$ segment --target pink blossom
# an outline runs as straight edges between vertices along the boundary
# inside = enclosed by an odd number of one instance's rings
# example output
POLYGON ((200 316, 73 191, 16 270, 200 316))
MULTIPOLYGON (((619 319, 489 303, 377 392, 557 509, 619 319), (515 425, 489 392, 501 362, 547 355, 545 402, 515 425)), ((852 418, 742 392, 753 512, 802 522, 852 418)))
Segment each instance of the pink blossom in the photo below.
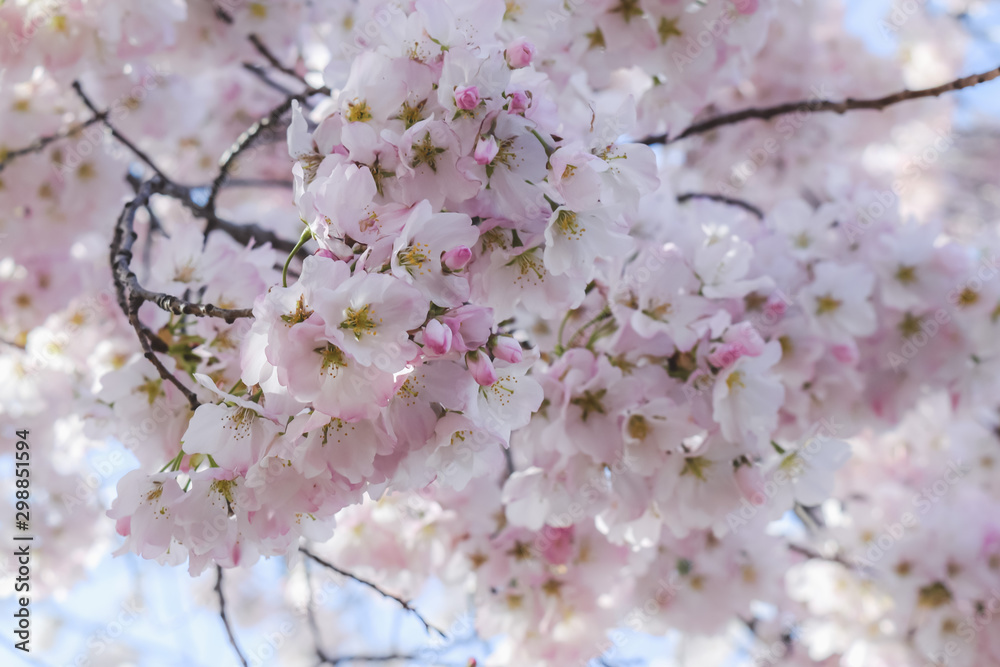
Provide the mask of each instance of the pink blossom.
POLYGON ((495 158, 499 152, 499 148, 495 136, 488 135, 480 138, 476 145, 474 156, 477 164, 484 165, 491 163, 495 158))
POLYGON ((490 386, 497 382, 498 376, 492 362, 486 354, 481 350, 477 350, 468 352, 465 357, 467 365, 474 378, 479 385, 486 386, 490 386))
POLYGON ((508 96, 508 112, 512 114, 519 114, 523 115, 527 110, 531 101, 524 90, 515 90, 508 96))
POLYGON ((425 326, 423 332, 423 341, 426 347, 436 354, 441 355, 445 354, 451 349, 453 333, 451 329, 443 324, 437 319, 431 319, 425 326))
POLYGON ((571 525, 567 527, 559 527, 545 526, 542 530, 542 535, 545 539, 542 554, 546 561, 553 565, 560 565, 566 563, 573 552, 575 527, 571 525))
POLYGON ((479 105, 480 100, 478 87, 474 85, 468 86, 460 86, 455 89, 455 102, 458 109, 465 110, 471 110, 475 108, 479 105))
POLYGON ((472 258, 472 250, 467 246, 461 245, 453 248, 445 252, 442 256, 442 262, 450 271, 459 271, 466 267, 472 258))
POLYGON ((491 350, 495 357, 512 364, 520 363, 523 357, 523 351, 520 343, 510 336, 495 336, 492 341, 491 350))
POLYGON ((493 324, 493 313, 491 309, 469 304, 452 310, 445 314, 441 319, 452 331, 454 335, 453 349, 460 352, 466 352, 478 349, 486 344, 490 335, 493 324))
POLYGON ((535 54, 535 46, 529 41, 523 37, 516 39, 509 44, 505 52, 507 60, 512 69, 519 69, 528 66, 531 62, 535 54))
POLYGON ((766 502, 765 489, 765 481, 759 469, 755 466, 751 464, 745 464, 737 467, 734 474, 735 479, 741 493, 745 498, 755 505, 760 506, 766 502))

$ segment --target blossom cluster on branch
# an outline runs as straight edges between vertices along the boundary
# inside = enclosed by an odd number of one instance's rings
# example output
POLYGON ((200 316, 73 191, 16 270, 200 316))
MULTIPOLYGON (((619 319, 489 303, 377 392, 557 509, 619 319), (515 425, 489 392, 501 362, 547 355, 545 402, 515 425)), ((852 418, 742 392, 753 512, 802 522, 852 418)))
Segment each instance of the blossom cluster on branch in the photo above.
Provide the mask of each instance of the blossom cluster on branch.
MULTIPOLYGON (((923 117, 950 128, 950 102, 931 98, 991 81, 1000 69, 959 77, 961 42, 922 13, 908 26, 941 76, 909 90, 897 64, 875 57, 839 28, 840 4, 761 0, 509 0, 128 2, 2 2, 0 168, 0 368, 9 380, 0 391, 3 433, 27 426, 52 450, 32 470, 48 511, 35 525, 45 566, 41 591, 58 592, 111 547, 199 573, 220 567, 217 592, 232 642, 220 573, 276 556, 361 574, 404 606, 433 580, 474 607, 478 635, 498 639, 493 664, 577 665, 627 649, 632 633, 683 632, 693 664, 724 664, 727 654, 775 665, 999 664, 1000 634, 987 629, 1000 581, 999 496, 994 470, 1000 422, 1000 240, 990 226, 960 237, 931 204, 918 221, 901 206, 930 157, 888 179, 866 168, 866 149, 923 117), (124 444, 139 465, 130 471, 108 441, 124 444), (103 506, 97 488, 118 478, 111 508, 103 506)), ((929 142, 934 162, 952 146, 939 131, 929 142)))

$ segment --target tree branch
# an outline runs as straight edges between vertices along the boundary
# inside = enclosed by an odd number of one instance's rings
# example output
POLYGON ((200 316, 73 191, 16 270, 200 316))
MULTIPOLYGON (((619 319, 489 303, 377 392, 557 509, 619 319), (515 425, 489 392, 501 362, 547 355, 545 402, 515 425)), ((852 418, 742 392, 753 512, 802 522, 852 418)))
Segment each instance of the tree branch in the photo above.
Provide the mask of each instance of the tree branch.
POLYGON ((271 66, 285 74, 297 80, 307 87, 311 87, 305 79, 293 70, 283 65, 274 55, 262 41, 257 34, 251 33, 248 37, 249 41, 253 44, 257 51, 268 61, 271 66))
POLYGON ((317 89, 311 87, 302 93, 290 96, 265 116, 257 121, 241 134, 232 146, 220 159, 219 173, 213 181, 205 209, 214 212, 216 199, 223 185, 227 180, 237 158, 256 143, 261 138, 263 134, 279 121, 283 115, 291 109, 293 101, 302 100, 316 94, 329 94, 329 89, 325 87, 317 89))
POLYGON ((90 111, 103 122, 117 140, 128 148, 143 162, 150 167, 155 174, 164 180, 169 180, 162 170, 153 162, 151 158, 117 130, 107 119, 107 112, 100 112, 86 94, 85 94, 79 81, 74 81, 71 86, 90 111))
POLYGON ((850 562, 841 556, 827 557, 805 546, 794 544, 788 544, 789 550, 804 556, 809 559, 823 560, 838 563, 849 569, 855 569, 855 565, 850 562))
POLYGON ((764 217, 763 213, 758 207, 743 200, 738 199, 719 194, 694 192, 677 195, 677 201, 680 203, 694 199, 706 199, 738 207, 743 209, 760 219, 764 217))
POLYGON ((142 297, 130 293, 128 281, 122 280, 117 268, 121 259, 125 259, 126 271, 132 257, 132 247, 137 237, 133 227, 136 211, 147 204, 154 191, 156 184, 153 180, 140 184, 135 198, 125 204, 117 222, 113 239, 110 248, 110 259, 119 305, 138 337, 146 358, 153 364, 161 378, 174 384, 188 400, 192 410, 196 410, 200 403, 196 395, 162 364, 153 348, 154 342, 162 352, 166 352, 166 346, 161 339, 147 329, 139 320, 138 311, 143 301, 142 297))
POLYGON ((339 574, 355 581, 377 592, 384 597, 395 601, 406 610, 413 614, 423 625, 428 633, 432 631, 437 633, 441 638, 447 638, 444 632, 428 623, 424 617, 406 601, 399 597, 389 593, 383 590, 377 585, 341 569, 329 562, 314 554, 304 547, 300 547, 300 551, 306 556, 321 565, 339 574))
POLYGON ((289 89, 277 82, 273 80, 268 76, 264 67, 251 63, 244 62, 243 67, 259 79, 266 85, 286 96, 294 95, 294 91, 289 89))
POLYGON ((0 173, 10 162, 19 157, 32 153, 39 152, 52 143, 56 141, 68 138, 93 124, 104 121, 107 115, 107 111, 97 113, 87 120, 74 125, 67 129, 51 135, 40 137, 30 144, 22 148, 8 151, 4 154, 0 160, 0 173))
POLYGON ((398 660, 416 661, 418 656, 410 654, 390 654, 378 656, 368 655, 349 655, 333 657, 320 653, 321 664, 337 665, 342 663, 359 662, 377 663, 398 660))
POLYGON ((236 309, 220 308, 212 304, 198 304, 167 294, 146 289, 140 284, 136 275, 130 267, 133 256, 132 247, 137 237, 134 228, 134 218, 138 208, 148 206, 149 198, 158 191, 157 181, 149 181, 139 186, 137 197, 128 204, 119 219, 115 236, 115 241, 112 245, 111 266, 116 285, 122 287, 129 298, 152 302, 162 309, 177 315, 193 315, 197 317, 217 317, 232 323, 235 319, 253 317, 252 308, 236 309))
POLYGON ((647 137, 639 142, 646 144, 671 143, 696 134, 705 133, 721 126, 734 124, 753 119, 766 120, 798 111, 813 113, 826 112, 834 112, 840 114, 854 110, 881 110, 896 103, 927 97, 935 97, 947 92, 959 90, 990 81, 1000 76, 1000 68, 960 78, 939 86, 917 90, 905 90, 879 98, 869 99, 858 99, 848 98, 842 101, 820 100, 806 100, 762 108, 751 108, 721 115, 690 126, 674 138, 664 134, 647 137))
POLYGON ((220 615, 226 630, 230 642, 240 661, 244 667, 248 667, 248 663, 246 658, 239 647, 227 616, 226 611, 226 603, 222 588, 223 576, 223 570, 217 563, 216 567, 217 573, 217 582, 214 590, 217 592, 220 605, 220 615))
POLYGON ((275 249, 289 254, 295 248, 295 243, 279 237, 273 232, 254 223, 241 223, 230 221, 219 216, 212 210, 195 202, 192 197, 192 191, 198 189, 168 181, 162 184, 161 193, 176 199, 196 216, 207 221, 206 234, 213 230, 223 231, 236 241, 245 246, 251 241, 258 243, 270 243, 275 249))

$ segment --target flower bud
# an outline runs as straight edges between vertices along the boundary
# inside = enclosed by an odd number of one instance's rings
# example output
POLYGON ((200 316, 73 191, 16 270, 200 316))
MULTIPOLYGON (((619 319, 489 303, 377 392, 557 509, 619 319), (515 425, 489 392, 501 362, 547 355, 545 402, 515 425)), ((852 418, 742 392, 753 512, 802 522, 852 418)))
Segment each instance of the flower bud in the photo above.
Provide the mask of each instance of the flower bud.
POLYGON ((741 322, 729 328, 723 337, 724 342, 738 346, 741 350, 742 355, 751 356, 759 356, 764 350, 765 346, 765 342, 751 322, 741 322))
POLYGON ((491 360, 482 350, 477 350, 466 354, 466 359, 467 365, 475 380, 480 386, 490 386, 497 382, 498 376, 491 360))
POLYGON ((738 467, 735 472, 735 479, 737 486, 744 497, 753 504, 757 506, 763 505, 766 501, 765 488, 765 483, 762 475, 757 467, 751 464, 745 464, 738 467))
POLYGON ((857 349, 851 345, 839 344, 831 347, 831 353, 837 361, 847 364, 852 364, 857 361, 858 357, 857 349))
POLYGON ((423 335, 423 342, 427 349, 438 355, 444 355, 451 349, 453 334, 451 329, 443 324, 440 320, 435 319, 431 319, 424 328, 423 335))
POLYGON ((494 357, 510 363, 519 363, 523 357, 523 352, 520 344, 511 336, 494 336, 492 342, 491 346, 494 357))
POLYGON ((529 104, 529 100, 526 93, 520 90, 517 90, 509 95, 508 113, 515 114, 523 114, 527 111, 529 104))
POLYGON ((466 246, 458 246, 445 252, 442 256, 442 262, 446 268, 453 271, 457 271, 466 267, 472 258, 472 250, 466 246))
POLYGON ((477 349, 487 344, 493 327, 493 309, 468 304, 452 310, 440 319, 450 328, 454 336, 452 348, 461 352, 466 352, 477 349))
POLYGON ((480 138, 475 148, 474 154, 474 158, 477 164, 482 165, 489 164, 495 158, 499 151, 499 147, 495 138, 492 135, 480 138))
POLYGON ((479 104, 480 100, 478 87, 474 85, 470 86, 460 86, 455 89, 455 99, 457 108, 463 110, 470 110, 476 108, 479 104))
POLYGON ((535 48, 533 44, 522 37, 515 40, 508 46, 505 52, 507 61, 512 69, 519 69, 527 66, 530 64, 535 53, 535 48))

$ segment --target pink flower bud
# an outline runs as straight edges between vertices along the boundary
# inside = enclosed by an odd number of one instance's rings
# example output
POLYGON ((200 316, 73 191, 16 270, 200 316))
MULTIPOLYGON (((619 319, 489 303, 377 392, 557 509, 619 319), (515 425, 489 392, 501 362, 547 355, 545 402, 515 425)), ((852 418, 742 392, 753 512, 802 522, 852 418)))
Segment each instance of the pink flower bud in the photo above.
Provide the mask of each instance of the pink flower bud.
POLYGON ((575 530, 573 525, 565 528, 546 526, 541 530, 542 546, 542 555, 549 564, 560 565, 567 563, 573 551, 574 536, 575 530))
POLYGON ((467 365, 475 380, 480 386, 490 386, 497 382, 498 375, 489 357, 481 350, 467 353, 466 358, 467 365))
POLYGON ((765 342, 751 322, 742 322, 729 328, 723 338, 725 342, 740 346, 743 355, 750 356, 759 356, 763 351, 765 346, 765 342))
POLYGON ((507 362, 517 364, 523 359, 523 352, 520 344, 512 336, 495 336, 492 346, 492 352, 495 357, 507 362))
POLYGON ((788 306, 788 302, 780 292, 774 292, 768 298, 764 308, 764 312, 769 324, 776 322, 784 316, 788 306))
POLYGON ((734 0, 735 7, 740 14, 747 15, 753 14, 758 10, 759 0, 734 0))
POLYGON ((495 138, 492 135, 480 138, 476 146, 474 153, 474 158, 477 164, 482 165, 489 164, 495 158, 499 151, 499 147, 495 138))
POLYGON ((752 464, 740 465, 735 472, 735 479, 737 486, 744 497, 754 505, 759 506, 764 505, 767 499, 765 492, 765 483, 763 477, 758 469, 752 464))
POLYGON ((472 258, 472 250, 466 246, 458 246, 445 252, 442 257, 442 262, 444 266, 453 271, 457 271, 466 267, 472 258))
POLYGON ((334 253, 327 249, 323 248, 319 248, 314 254, 316 256, 322 257, 330 259, 336 259, 334 253))
POLYGON ((507 48, 505 53, 507 61, 512 69, 519 69, 525 67, 530 64, 535 53, 535 46, 524 38, 518 38, 511 43, 507 48))
POLYGON ((832 354, 837 361, 847 364, 852 364, 857 361, 859 355, 858 354, 857 349, 850 345, 841 344, 832 346, 831 351, 832 354))
POLYGON ((744 355, 744 351, 741 345, 734 343, 723 343, 716 348, 708 357, 709 364, 717 368, 727 368, 744 355))
POLYGON ((423 335, 423 342, 427 349, 438 355, 445 355, 450 349, 452 344, 453 336, 452 330, 437 319, 431 319, 424 328, 423 335))
POLYGON ((508 113, 515 114, 523 114, 527 111, 529 104, 529 100, 526 93, 520 90, 517 90, 509 95, 508 113))
POLYGON ((466 352, 480 348, 487 343, 493 327, 493 313, 492 309, 469 304, 452 310, 442 318, 443 323, 451 329, 453 334, 453 340, 452 349, 462 352, 466 352))
POLYGON ((466 110, 470 110, 476 108, 479 104, 480 100, 478 87, 474 85, 470 86, 460 86, 455 89, 455 97, 456 105, 459 109, 466 110))

